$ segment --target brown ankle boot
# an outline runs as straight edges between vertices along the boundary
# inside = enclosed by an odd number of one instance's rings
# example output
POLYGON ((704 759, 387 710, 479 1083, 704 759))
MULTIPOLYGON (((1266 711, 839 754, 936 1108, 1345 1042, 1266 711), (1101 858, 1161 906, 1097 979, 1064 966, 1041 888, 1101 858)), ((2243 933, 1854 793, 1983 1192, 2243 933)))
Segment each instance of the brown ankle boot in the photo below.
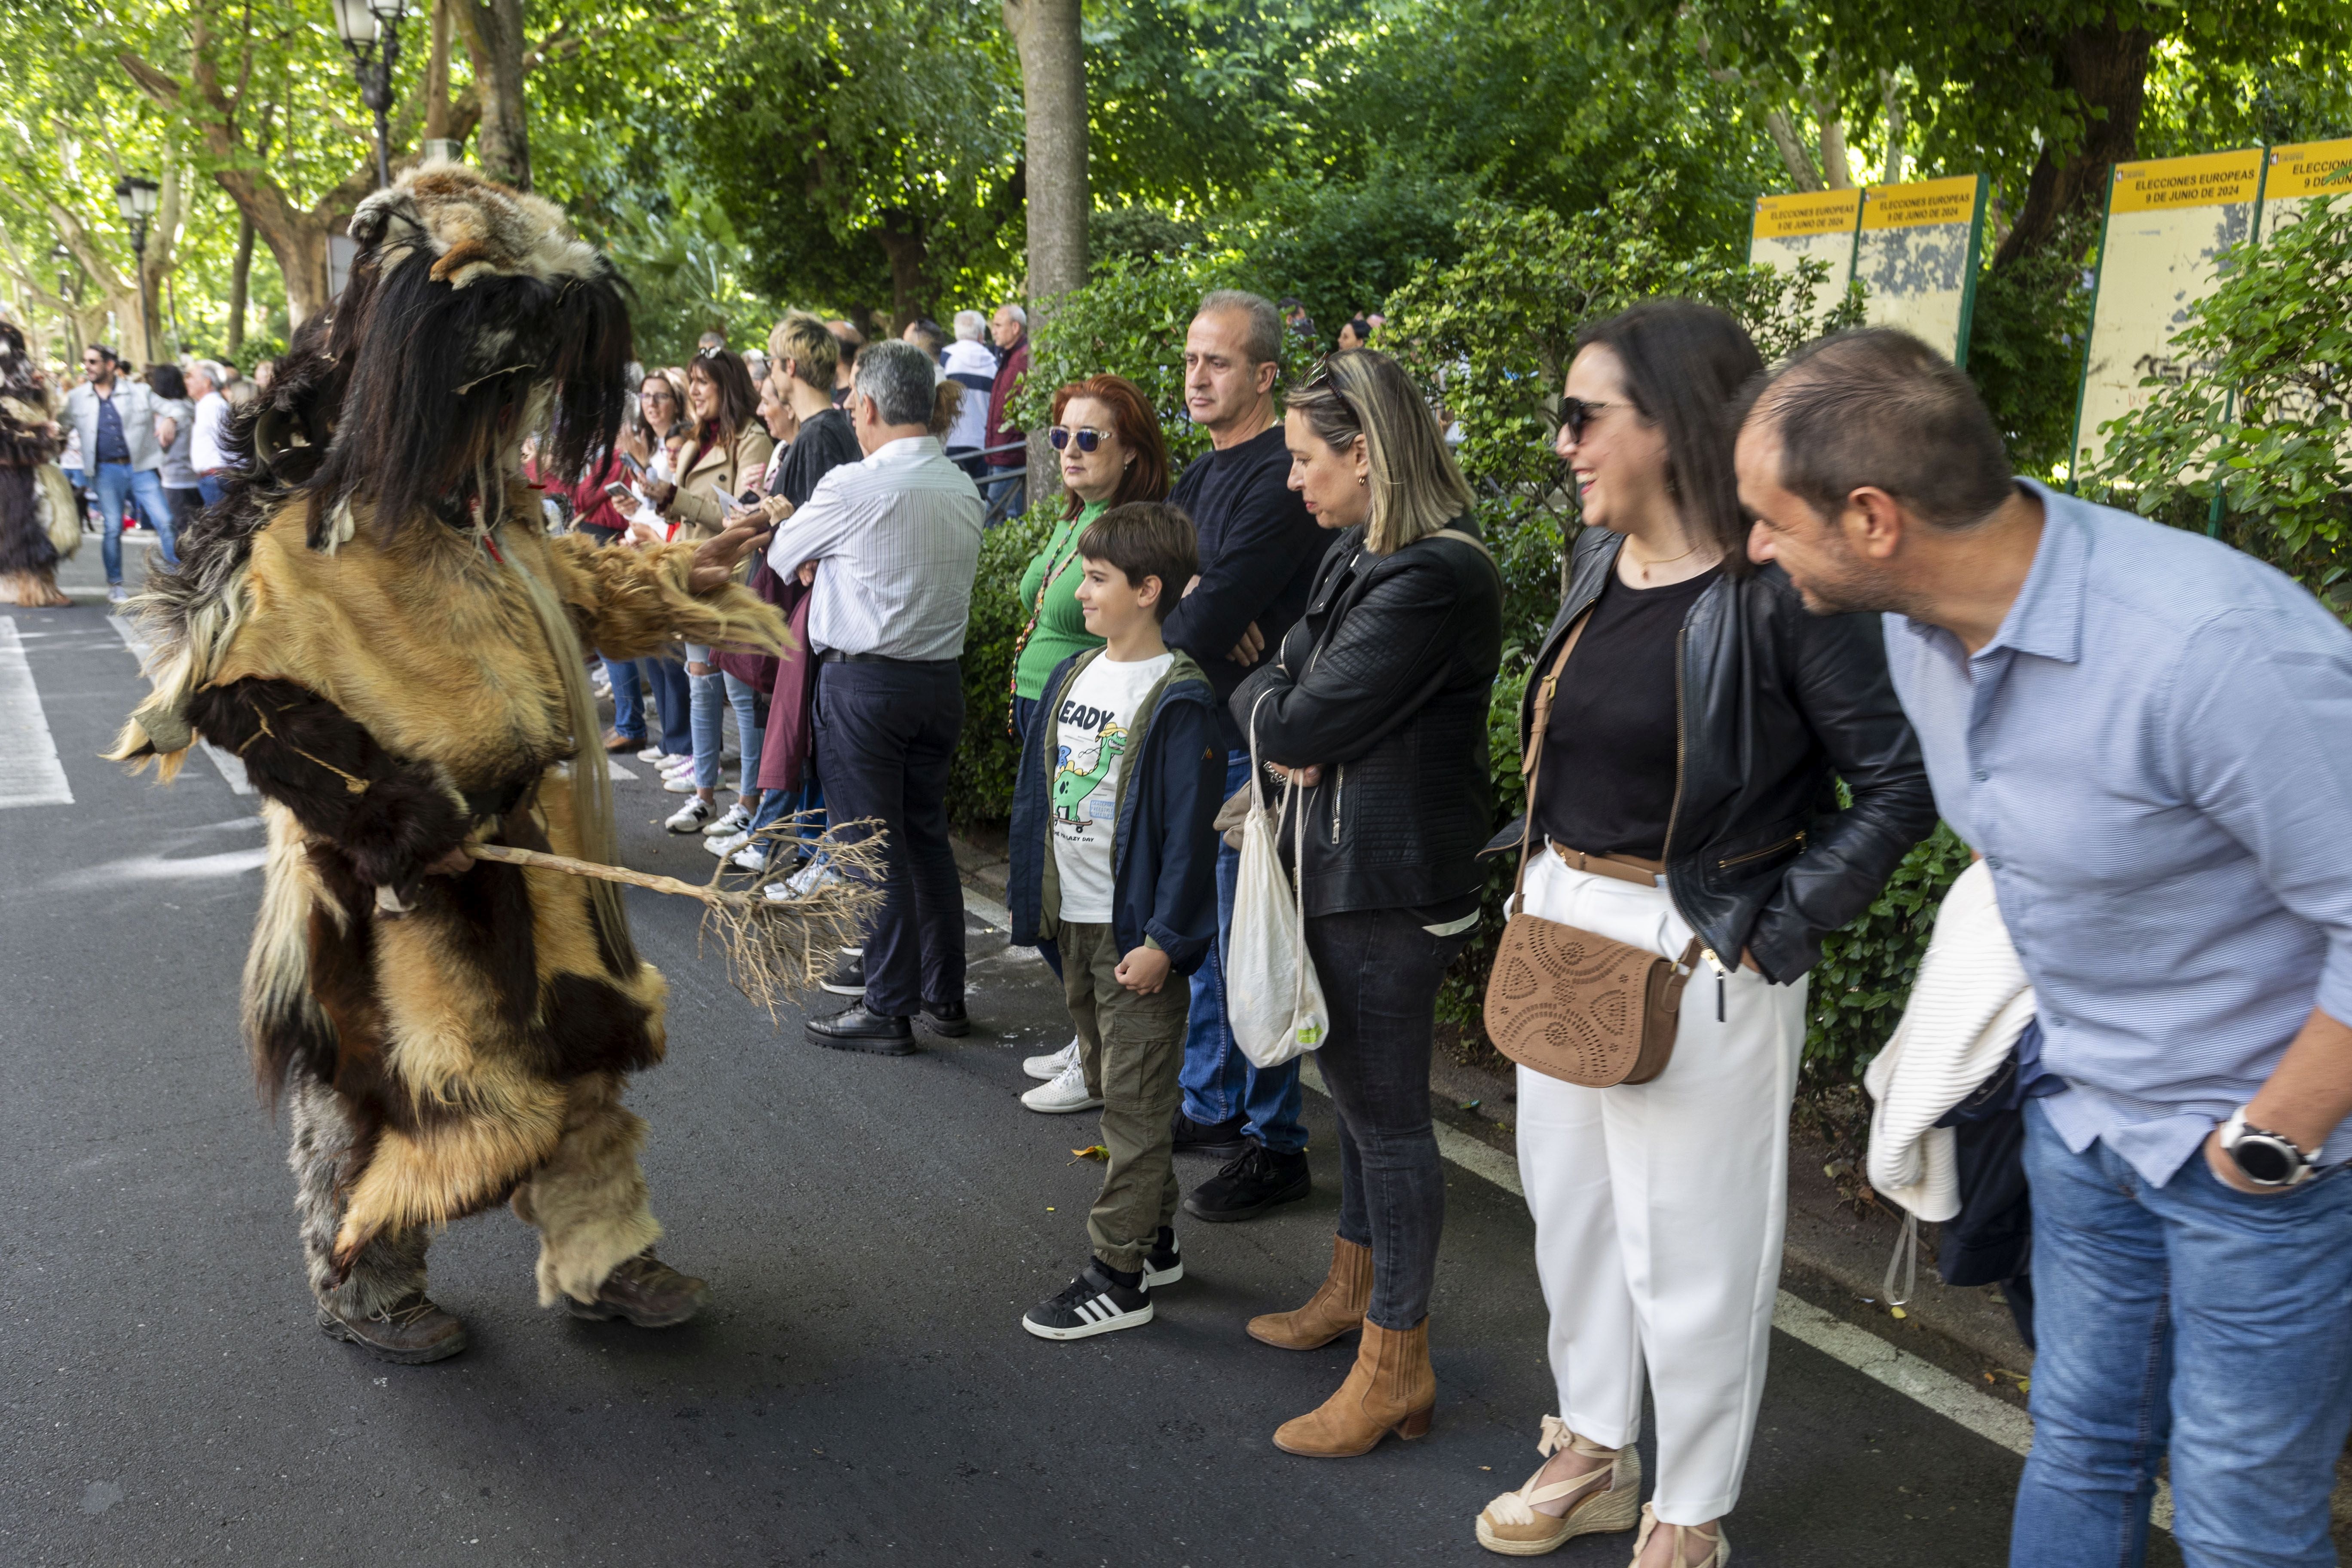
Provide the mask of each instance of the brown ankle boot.
POLYGON ((650 1247, 618 1265, 604 1282, 594 1303, 583 1303, 566 1297, 564 1303, 572 1316, 591 1320, 624 1318, 638 1328, 673 1327, 689 1321, 708 1303, 709 1287, 703 1279, 683 1275, 657 1259, 650 1247))
POLYGON ((1368 1308, 1372 1282, 1372 1256, 1370 1248, 1335 1236, 1329 1273, 1317 1291, 1303 1307, 1292 1311, 1256 1316, 1245 1327, 1252 1338, 1278 1348, 1300 1351, 1318 1349, 1361 1324, 1368 1308))
POLYGON ((1276 1446, 1287 1452, 1307 1457, 1351 1457, 1369 1452, 1390 1430, 1407 1441, 1427 1434, 1435 1398, 1434 1379, 1427 1351, 1427 1318, 1408 1331, 1390 1331, 1366 1318, 1357 1362, 1337 1393, 1317 1410, 1283 1425, 1274 1436, 1276 1446))

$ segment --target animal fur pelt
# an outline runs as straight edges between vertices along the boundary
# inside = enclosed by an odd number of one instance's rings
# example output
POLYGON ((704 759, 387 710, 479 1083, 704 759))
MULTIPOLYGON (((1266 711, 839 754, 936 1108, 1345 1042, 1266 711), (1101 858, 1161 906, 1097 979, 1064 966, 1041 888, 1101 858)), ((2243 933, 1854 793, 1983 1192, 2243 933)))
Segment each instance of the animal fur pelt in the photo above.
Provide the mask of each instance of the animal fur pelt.
POLYGON ((0 601, 38 606, 69 602, 55 589, 54 574, 61 556, 58 538, 79 541, 79 521, 72 517, 70 493, 54 465, 62 443, 48 432, 57 410, 50 391, 25 352, 22 331, 13 323, 0 320, 0 601), (65 516, 58 517, 59 492, 64 492, 65 516))
MULTIPOLYGON (((660 652, 677 637, 779 647, 787 635, 776 614, 740 587, 690 592, 691 546, 631 552, 548 535, 519 468, 521 438, 559 410, 554 462, 568 441, 583 466, 616 430, 629 331, 618 279, 548 205, 460 170, 436 166, 370 198, 352 224, 362 247, 332 321, 305 329, 268 395, 231 428, 244 474, 183 538, 181 569, 161 577, 141 602, 159 647, 154 691, 127 724, 111 755, 172 774, 199 735, 240 755, 268 805, 267 889, 245 976, 245 1022, 257 1081, 267 1094, 330 1086, 348 1132, 330 1274, 339 1279, 372 1239, 441 1224, 505 1199, 552 1158, 583 1101, 611 1101, 622 1075, 661 1059, 664 981, 638 958, 608 884, 478 861, 452 876, 432 868, 469 840, 611 859, 610 791, 583 671, 587 646, 624 658, 660 652)), ((589 1293, 648 1220, 628 1220, 555 1269, 564 1289, 589 1293)))

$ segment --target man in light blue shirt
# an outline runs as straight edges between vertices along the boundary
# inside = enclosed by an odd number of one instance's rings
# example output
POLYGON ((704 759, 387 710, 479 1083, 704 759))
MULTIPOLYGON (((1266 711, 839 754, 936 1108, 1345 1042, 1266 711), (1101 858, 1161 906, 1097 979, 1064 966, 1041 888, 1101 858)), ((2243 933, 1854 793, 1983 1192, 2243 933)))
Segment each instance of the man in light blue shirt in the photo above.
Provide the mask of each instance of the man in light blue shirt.
POLYGON ((2044 1568, 2141 1563, 2158 1463, 2169 1452, 2178 1541, 2189 1564, 2332 1565, 2328 1498, 2352 1409, 2352 632, 2284 574, 2215 542, 2011 479, 1998 436, 1967 379, 1915 339, 1880 329, 1832 337, 1798 356, 1760 393, 1738 441, 1740 495, 1757 517, 1750 554, 1780 562, 1816 611, 1884 610, 1895 685, 1919 736, 1940 810, 1991 869, 2004 919, 2037 994, 2048 1094, 2026 1109, 2040 1355, 2031 1399, 2038 1430, 2017 1503, 2011 1564, 2044 1568))

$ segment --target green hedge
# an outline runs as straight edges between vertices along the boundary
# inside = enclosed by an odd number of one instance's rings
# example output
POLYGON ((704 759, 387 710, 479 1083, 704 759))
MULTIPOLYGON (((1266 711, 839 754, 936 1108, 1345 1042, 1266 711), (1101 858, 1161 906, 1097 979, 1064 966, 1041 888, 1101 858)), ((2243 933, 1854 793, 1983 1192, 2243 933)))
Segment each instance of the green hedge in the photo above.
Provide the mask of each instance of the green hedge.
POLYGON ((1026 620, 1026 607, 1018 603, 1017 587, 1028 562, 1048 541, 1057 511, 1049 506, 991 530, 982 538, 961 665, 966 712, 963 733, 951 767, 949 789, 950 816, 961 826, 1003 822, 1007 816, 1019 758, 1015 742, 1007 732, 1006 718, 1013 646, 1026 620))

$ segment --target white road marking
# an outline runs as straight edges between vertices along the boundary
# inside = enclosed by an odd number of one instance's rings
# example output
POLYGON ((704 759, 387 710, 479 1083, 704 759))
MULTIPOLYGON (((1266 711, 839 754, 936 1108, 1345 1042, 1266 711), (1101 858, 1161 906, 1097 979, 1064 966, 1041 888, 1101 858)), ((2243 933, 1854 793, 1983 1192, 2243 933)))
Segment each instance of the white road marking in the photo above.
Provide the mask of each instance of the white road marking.
MULTIPOLYGON (((200 738, 198 742, 235 795, 255 795, 257 792, 250 781, 242 759, 200 738)), ((142 674, 147 674, 152 647, 134 626, 122 616, 110 614, 108 620, 141 665, 142 674)))
POLYGON ((635 781, 637 775, 631 770, 625 767, 618 762, 608 757, 608 770, 609 777, 617 781, 635 781))
POLYGON ((127 858, 70 872, 51 879, 46 886, 54 890, 74 890, 115 886, 131 881, 184 881, 238 876, 264 866, 268 853, 263 847, 176 859, 152 855, 127 858))
POLYGON ((74 798, 43 709, 15 619, 0 616, 0 808, 51 805, 73 805, 74 798))

